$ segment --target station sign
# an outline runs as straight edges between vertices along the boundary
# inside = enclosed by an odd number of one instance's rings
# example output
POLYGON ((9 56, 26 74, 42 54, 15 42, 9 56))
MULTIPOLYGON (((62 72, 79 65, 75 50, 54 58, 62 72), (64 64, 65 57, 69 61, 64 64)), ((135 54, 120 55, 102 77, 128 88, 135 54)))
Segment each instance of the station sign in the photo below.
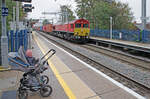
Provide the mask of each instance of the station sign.
POLYGON ((8 8, 4 7, 2 7, 1 14, 2 12, 2 16, 8 16, 8 8))
POLYGON ((32 9, 30 8, 24 8, 24 12, 32 12, 32 9))
POLYGON ((14 1, 25 2, 31 3, 33 1, 31 0, 12 0, 14 1))
POLYGON ((32 9, 34 9, 34 7, 32 7, 32 4, 24 4, 22 8, 24 9, 24 12, 32 12, 32 9))
POLYGON ((24 4, 23 8, 32 8, 32 4, 24 4))

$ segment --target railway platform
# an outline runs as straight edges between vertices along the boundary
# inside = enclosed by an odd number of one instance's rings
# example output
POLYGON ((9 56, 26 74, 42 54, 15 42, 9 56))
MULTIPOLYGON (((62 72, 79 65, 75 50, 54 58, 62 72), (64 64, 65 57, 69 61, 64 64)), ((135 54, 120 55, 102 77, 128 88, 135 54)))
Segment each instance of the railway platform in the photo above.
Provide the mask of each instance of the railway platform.
MULTIPOLYGON (((63 49, 52 43, 45 38, 39 34, 35 32, 33 32, 33 38, 32 42, 33 50, 33 55, 38 58, 42 57, 44 53, 45 53, 50 49, 54 49, 56 50, 56 54, 48 61, 49 65, 49 69, 43 73, 49 77, 50 81, 49 82, 53 89, 52 95, 46 98, 42 98, 39 94, 35 93, 31 93, 28 98, 29 99, 147 99, 128 88, 114 80, 109 77, 98 70, 85 63, 81 60, 77 58, 63 49)), ((16 99, 18 98, 13 98, 11 97, 7 99, 16 99)), ((12 89, 17 91, 16 87, 12 89)), ((19 82, 19 79, 17 80, 16 83, 19 82)), ((3 93, 0 95, 3 96, 3 93)), ((21 75, 20 73, 17 75, 21 75)), ((5 99, 3 98, 1 97, 1 99, 5 99)))
POLYGON ((102 43, 115 46, 126 48, 135 50, 145 52, 150 53, 150 44, 142 43, 140 43, 129 41, 118 40, 105 38, 97 37, 90 37, 91 41, 94 41, 96 44, 101 43, 102 43))
POLYGON ((145 97, 143 97, 131 90, 119 83, 107 76, 106 75, 87 64, 82 61, 64 50, 61 48, 52 43, 45 38, 39 34, 35 32, 33 32, 33 35, 34 49, 36 49, 35 54, 36 56, 37 54, 36 53, 45 53, 48 49, 52 48, 56 50, 56 55, 50 60, 49 61, 50 68, 48 72, 47 71, 47 75, 50 75, 50 84, 51 84, 53 88, 53 92, 51 96, 50 95, 51 99, 98 99, 141 99, 145 97))

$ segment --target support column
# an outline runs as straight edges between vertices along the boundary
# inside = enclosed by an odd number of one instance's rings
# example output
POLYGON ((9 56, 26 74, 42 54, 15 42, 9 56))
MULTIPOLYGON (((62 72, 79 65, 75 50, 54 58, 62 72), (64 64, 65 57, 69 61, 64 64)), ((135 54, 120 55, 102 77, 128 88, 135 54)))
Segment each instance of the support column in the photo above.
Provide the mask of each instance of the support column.
POLYGON ((146 29, 146 0, 142 0, 142 18, 141 16, 142 22, 142 26, 143 30, 146 29))
MULTIPOLYGON (((1 42, 1 53, 2 65, 4 68, 8 68, 8 38, 6 32, 6 16, 1 16, 2 28, 1 42)), ((1 7, 6 7, 5 2, 5 0, 1 0, 2 2, 1 3, 1 7)))
POLYGON ((15 7, 13 7, 13 26, 14 24, 13 30, 16 31, 16 18, 15 11, 15 7))
POLYGON ((16 30, 19 31, 19 2, 17 0, 16 5, 16 30))
POLYGON ((110 39, 112 39, 112 17, 110 17, 110 39))

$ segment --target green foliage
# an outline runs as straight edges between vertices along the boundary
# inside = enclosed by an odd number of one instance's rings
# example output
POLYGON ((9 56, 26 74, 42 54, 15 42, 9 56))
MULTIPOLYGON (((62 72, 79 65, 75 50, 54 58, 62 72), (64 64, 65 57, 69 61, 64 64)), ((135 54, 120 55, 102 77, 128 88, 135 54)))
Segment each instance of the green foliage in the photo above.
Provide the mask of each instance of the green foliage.
POLYGON ((46 24, 50 24, 50 22, 46 19, 44 20, 43 20, 42 24, 45 25, 46 24))
POLYGON ((110 29, 110 17, 114 18, 113 19, 113 29, 133 29, 134 27, 133 22, 132 24, 133 17, 133 13, 132 13, 130 8, 129 8, 128 4, 125 4, 120 2, 116 2, 113 0, 112 1, 112 3, 108 2, 105 1, 107 0, 75 0, 77 4, 77 7, 76 12, 79 18, 84 18, 90 21, 91 25, 90 24, 91 28, 110 29))
POLYGON ((74 17, 73 12, 71 9, 71 5, 64 5, 60 6, 61 11, 60 9, 61 13, 63 13, 63 16, 65 20, 66 16, 64 15, 67 11, 68 15, 68 20, 71 21, 75 19, 75 15, 74 17))

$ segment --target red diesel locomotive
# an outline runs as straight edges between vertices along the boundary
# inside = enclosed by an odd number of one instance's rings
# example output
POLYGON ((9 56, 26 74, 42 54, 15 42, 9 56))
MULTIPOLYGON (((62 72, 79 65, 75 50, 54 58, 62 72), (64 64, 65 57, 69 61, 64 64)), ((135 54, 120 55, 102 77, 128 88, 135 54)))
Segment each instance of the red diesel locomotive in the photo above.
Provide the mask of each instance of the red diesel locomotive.
POLYGON ((90 29, 90 24, 88 20, 82 19, 78 19, 67 23, 61 24, 55 24, 53 27, 53 31, 55 34, 56 35, 60 37, 65 39, 70 40, 81 42, 85 42, 88 41, 89 37, 90 29))

